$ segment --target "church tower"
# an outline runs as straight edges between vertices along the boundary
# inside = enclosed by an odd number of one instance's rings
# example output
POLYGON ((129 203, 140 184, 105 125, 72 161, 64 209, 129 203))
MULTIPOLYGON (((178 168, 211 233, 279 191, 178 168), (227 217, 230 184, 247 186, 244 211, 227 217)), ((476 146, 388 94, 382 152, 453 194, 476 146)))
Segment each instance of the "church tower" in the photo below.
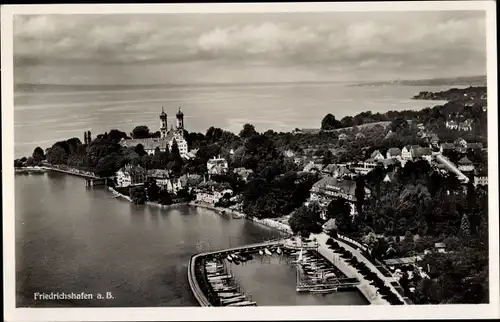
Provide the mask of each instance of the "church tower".
POLYGON ((177 121, 176 126, 177 130, 183 130, 184 128, 184 115, 179 106, 179 109, 176 115, 177 121))
POLYGON ((160 131, 161 133, 161 138, 166 138, 167 134, 167 115, 164 111, 164 109, 162 106, 162 111, 159 117, 160 117, 161 123, 160 131))

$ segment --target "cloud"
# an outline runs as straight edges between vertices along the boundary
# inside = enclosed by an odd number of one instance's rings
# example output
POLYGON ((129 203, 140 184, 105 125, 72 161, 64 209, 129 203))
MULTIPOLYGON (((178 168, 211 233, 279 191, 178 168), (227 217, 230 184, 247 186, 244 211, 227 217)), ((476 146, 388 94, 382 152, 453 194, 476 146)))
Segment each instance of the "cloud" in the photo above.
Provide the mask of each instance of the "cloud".
POLYGON ((484 12, 457 12, 347 13, 306 13, 263 15, 256 14, 210 15, 73 15, 17 16, 15 20, 14 31, 14 54, 16 65, 81 65, 166 64, 208 62, 221 62, 243 66, 281 66, 326 69, 354 69, 371 71, 384 68, 413 70, 417 72, 419 67, 430 66, 447 70, 475 63, 478 74, 485 69, 486 44, 485 17, 484 12))

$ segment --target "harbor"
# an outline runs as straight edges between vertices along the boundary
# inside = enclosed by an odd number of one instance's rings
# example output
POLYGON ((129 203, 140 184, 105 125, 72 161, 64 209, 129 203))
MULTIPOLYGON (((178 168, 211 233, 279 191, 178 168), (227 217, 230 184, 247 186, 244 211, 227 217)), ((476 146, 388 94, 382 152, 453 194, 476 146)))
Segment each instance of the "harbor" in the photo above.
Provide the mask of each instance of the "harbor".
MULTIPOLYGON (((253 274, 249 284, 245 279, 246 272, 250 269, 254 272, 258 271, 263 274, 274 276, 265 278, 274 278, 275 272, 284 271, 279 275, 280 281, 275 285, 287 285, 283 290, 287 296, 292 296, 295 292, 299 301, 303 300, 305 305, 326 304, 317 302, 317 296, 321 295, 320 301, 324 301, 326 295, 338 298, 337 293, 353 292, 358 293, 359 280, 345 275, 327 259, 313 249, 297 249, 285 247, 291 243, 285 239, 280 239, 257 244, 195 255, 190 260, 189 279, 191 288, 195 297, 201 306, 244 306, 273 305, 266 300, 261 303, 256 298, 262 298, 263 292, 253 287, 254 284, 258 285, 258 278, 253 274)), ((364 297, 360 304, 366 304, 364 297)))

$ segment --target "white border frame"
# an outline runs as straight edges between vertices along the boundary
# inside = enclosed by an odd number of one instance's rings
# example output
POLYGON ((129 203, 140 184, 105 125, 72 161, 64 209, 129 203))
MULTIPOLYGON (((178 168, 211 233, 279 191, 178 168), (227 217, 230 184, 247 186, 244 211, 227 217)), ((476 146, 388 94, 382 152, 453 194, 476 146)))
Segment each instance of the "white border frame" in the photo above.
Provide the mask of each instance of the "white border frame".
POLYGON ((449 318, 495 318, 500 316, 499 305, 499 248, 498 229, 499 225, 498 206, 498 159, 497 98, 496 11, 495 1, 444 1, 440 2, 391 2, 341 3, 263 3, 241 4, 97 4, 1 6, 1 39, 2 93, 3 222, 4 278, 4 295, 5 321, 109 321, 212 320, 219 321, 243 319, 247 320, 352 319, 378 319, 449 318), (390 306, 365 306, 361 309, 355 306, 316 307, 312 310, 303 306, 242 308, 59 308, 54 309, 38 308, 15 308, 15 280, 14 191, 13 187, 14 181, 13 161, 14 157, 13 88, 13 14, 103 14, 172 13, 291 12, 344 11, 417 11, 456 10, 486 10, 487 50, 488 122, 489 176, 490 280, 490 304, 466 305, 390 306))

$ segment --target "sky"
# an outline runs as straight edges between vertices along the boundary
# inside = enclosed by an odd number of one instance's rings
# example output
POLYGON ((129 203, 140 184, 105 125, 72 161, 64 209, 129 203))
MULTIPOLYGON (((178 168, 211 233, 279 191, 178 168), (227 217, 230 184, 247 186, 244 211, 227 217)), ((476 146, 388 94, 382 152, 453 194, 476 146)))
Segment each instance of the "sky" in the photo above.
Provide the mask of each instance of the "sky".
POLYGON ((364 81, 435 78, 480 75, 486 75, 486 32, 485 11, 371 12, 240 13, 222 14, 181 14, 21 15, 14 16, 14 71, 16 83, 117 85, 219 83, 330 81, 364 81))

